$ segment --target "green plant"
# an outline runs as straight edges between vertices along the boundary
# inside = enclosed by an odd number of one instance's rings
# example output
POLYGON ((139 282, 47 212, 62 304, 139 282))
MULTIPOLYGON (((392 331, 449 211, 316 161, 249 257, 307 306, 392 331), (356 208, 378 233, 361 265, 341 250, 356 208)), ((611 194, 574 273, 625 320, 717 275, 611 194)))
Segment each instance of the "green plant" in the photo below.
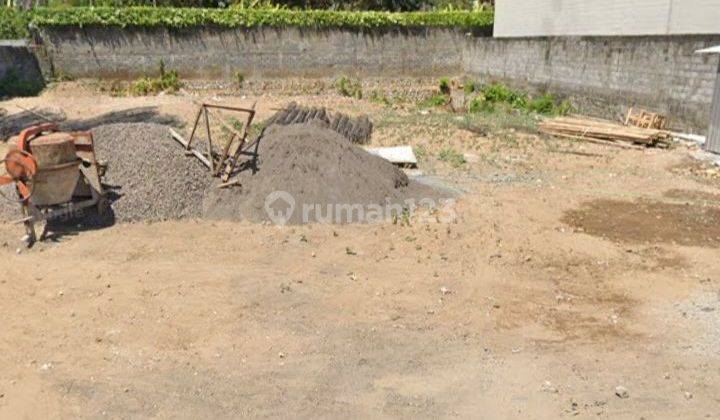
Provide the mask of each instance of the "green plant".
POLYGON ((235 76, 236 82, 239 88, 242 88, 244 84, 245 80, 245 78, 244 74, 240 71, 236 71, 235 74, 235 76))
POLYGON ((555 110, 555 114, 558 115, 562 116, 570 114, 574 112, 575 112, 575 108, 569 100, 563 100, 556 108, 555 110))
POLYGON ((507 102, 510 97, 511 93, 510 89, 505 86, 505 85, 497 83, 493 83, 484 87, 482 90, 484 97, 487 102, 495 103, 502 102, 507 102))
POLYGON ((302 27, 347 27, 362 28, 385 27, 442 27, 466 29, 486 28, 493 25, 493 9, 485 9, 474 11, 391 12, 318 10, 302 10, 236 7, 223 9, 154 7, 69 7, 67 8, 38 8, 29 13, 30 21, 37 26, 117 26, 121 27, 134 26, 148 27, 159 26, 174 28, 210 25, 235 28, 264 26, 277 27, 289 26, 302 27))
POLYGON ((528 112, 530 111, 542 114, 550 114, 554 113, 555 107, 555 99, 554 95, 547 93, 531 100, 527 105, 528 112))
POLYGON ((463 89, 465 94, 471 94, 480 90, 479 86, 473 81, 466 81, 464 84, 463 89))
POLYGON ((446 95, 450 95, 451 91, 451 88, 450 79, 446 77, 442 77, 444 78, 439 79, 439 90, 441 94, 446 95))
POLYGON ((166 71, 164 61, 160 59, 159 68, 159 77, 150 77, 146 76, 138 79, 131 83, 129 89, 129 93, 135 96, 144 96, 161 92, 173 93, 178 91, 183 85, 178 73, 176 70, 166 71))
POLYGON ((467 108, 468 112, 473 113, 485 112, 489 113, 495 111, 495 107, 493 103, 486 100, 484 96, 478 96, 470 101, 467 108))
POLYGON ((28 24, 31 18, 31 13, 22 11, 12 8, 0 7, 0 39, 20 39, 29 37, 28 28, 28 24))
POLYGON ((429 108, 445 106, 449 103, 449 97, 445 95, 441 94, 437 94, 430 97, 424 100, 420 104, 420 108, 429 108))
POLYGON ((462 166, 467 162, 463 154, 458 152, 454 149, 450 147, 446 147, 441 150, 438 155, 440 160, 448 163, 455 168, 458 168, 462 166))
POLYGON ((420 145, 413 147, 413 152, 418 160, 423 160, 427 158, 428 154, 427 150, 424 146, 420 145))
POLYGON ((358 80, 349 78, 345 76, 341 76, 335 83, 338 93, 343 96, 351 97, 357 99, 362 99, 362 83, 358 80))
POLYGON ((393 103, 392 102, 388 96, 387 96, 382 92, 376 91, 378 90, 373 90, 371 93, 370 99, 372 102, 380 104, 385 106, 389 106, 393 103))

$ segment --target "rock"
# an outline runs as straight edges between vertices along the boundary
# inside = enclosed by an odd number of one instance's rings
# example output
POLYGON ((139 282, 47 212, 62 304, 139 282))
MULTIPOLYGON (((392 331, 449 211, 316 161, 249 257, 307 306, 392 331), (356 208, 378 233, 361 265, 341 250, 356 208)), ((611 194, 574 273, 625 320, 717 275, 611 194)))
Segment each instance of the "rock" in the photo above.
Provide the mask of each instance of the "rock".
POLYGON ((685 392, 684 395, 687 400, 689 400, 693 398, 693 394, 689 392, 685 392))
POLYGON ((625 399, 629 398, 629 391, 623 386, 616 386, 615 389, 615 395, 621 399, 625 399))

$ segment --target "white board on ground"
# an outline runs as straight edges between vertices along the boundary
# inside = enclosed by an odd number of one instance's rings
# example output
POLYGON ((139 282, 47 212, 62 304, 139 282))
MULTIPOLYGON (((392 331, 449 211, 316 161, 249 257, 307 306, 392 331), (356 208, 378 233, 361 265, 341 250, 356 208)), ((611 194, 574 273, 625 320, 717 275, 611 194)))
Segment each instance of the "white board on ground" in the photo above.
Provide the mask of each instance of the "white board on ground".
POLYGON ((413 151, 411 146, 397 146, 393 147, 366 148, 366 151, 370 153, 378 156, 395 164, 417 165, 417 159, 413 151))

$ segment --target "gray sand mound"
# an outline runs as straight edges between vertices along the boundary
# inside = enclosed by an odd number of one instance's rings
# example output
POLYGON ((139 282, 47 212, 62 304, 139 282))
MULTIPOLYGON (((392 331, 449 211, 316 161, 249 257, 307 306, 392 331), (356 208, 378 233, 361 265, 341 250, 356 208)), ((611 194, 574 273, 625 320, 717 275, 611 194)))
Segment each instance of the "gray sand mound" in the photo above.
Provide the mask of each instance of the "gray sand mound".
POLYGON ((406 175, 390 163, 369 153, 349 142, 334 130, 311 124, 273 126, 267 130, 259 142, 255 168, 242 171, 238 176, 242 187, 226 189, 211 188, 206 197, 204 208, 206 217, 216 219, 274 221, 266 209, 267 197, 275 197, 280 199, 269 204, 272 213, 288 211, 290 205, 287 201, 288 193, 295 204, 287 223, 322 222, 342 223, 364 221, 370 212, 377 210, 377 206, 388 208, 387 203, 403 203, 407 199, 434 198, 438 193, 431 188, 409 181, 406 175), (353 211, 347 209, 352 205, 353 211))

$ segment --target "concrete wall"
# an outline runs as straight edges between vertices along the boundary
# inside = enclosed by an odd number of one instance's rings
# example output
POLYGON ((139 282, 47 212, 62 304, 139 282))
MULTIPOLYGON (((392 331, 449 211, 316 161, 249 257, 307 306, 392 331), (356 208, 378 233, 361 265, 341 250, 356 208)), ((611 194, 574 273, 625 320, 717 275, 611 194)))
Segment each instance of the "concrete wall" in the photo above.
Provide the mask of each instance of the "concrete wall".
POLYGON ((568 35, 596 35, 600 36, 627 35, 713 34, 720 34, 720 0, 556 0, 496 0, 495 37, 563 36, 568 35))
POLYGON ((0 41, 0 97, 23 95, 32 95, 40 91, 44 86, 44 80, 42 76, 37 58, 25 41, 0 41))
POLYGON ((157 28, 45 28, 40 35, 48 59, 46 67, 73 77, 91 77, 104 76, 130 78, 158 72, 159 59, 163 59, 168 68, 177 69, 184 78, 205 78, 230 77, 238 71, 249 77, 328 77, 340 74, 364 76, 404 76, 456 74, 462 71, 462 51, 465 35, 452 29, 392 29, 364 32, 359 30, 282 28, 229 29, 225 28, 177 29, 157 28))
POLYGON ((388 30, 361 31, 353 30, 274 29, 270 28, 239 30, 212 28, 178 30, 125 28, 49 28, 40 33, 43 47, 38 54, 46 71, 59 76, 128 78, 157 73, 160 59, 171 69, 177 69, 183 78, 221 78, 231 82, 236 71, 255 78, 312 77, 335 77, 342 74, 364 77, 451 76, 472 75, 482 80, 501 80, 511 85, 541 91, 548 91, 570 97, 584 111, 607 116, 619 115, 629 106, 639 106, 668 114, 678 126, 704 131, 708 124, 709 110, 718 62, 718 56, 693 54, 695 50, 720 44, 720 35, 620 37, 494 38, 468 34, 448 29, 388 30))
POLYGON ((628 37, 577 37, 543 38, 476 39, 468 41, 464 61, 468 73, 484 80, 503 80, 515 86, 560 93, 569 96, 585 110, 606 115, 619 115, 629 106, 641 106, 667 114, 679 125, 704 130, 707 126, 718 61, 717 55, 694 55, 695 50, 720 43, 720 35, 714 36, 628 37))

